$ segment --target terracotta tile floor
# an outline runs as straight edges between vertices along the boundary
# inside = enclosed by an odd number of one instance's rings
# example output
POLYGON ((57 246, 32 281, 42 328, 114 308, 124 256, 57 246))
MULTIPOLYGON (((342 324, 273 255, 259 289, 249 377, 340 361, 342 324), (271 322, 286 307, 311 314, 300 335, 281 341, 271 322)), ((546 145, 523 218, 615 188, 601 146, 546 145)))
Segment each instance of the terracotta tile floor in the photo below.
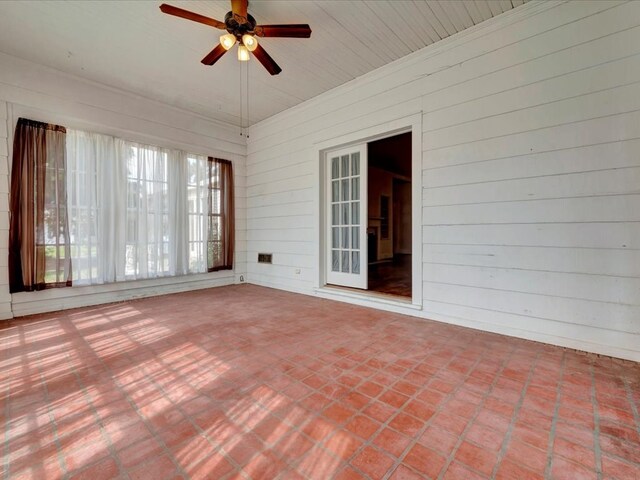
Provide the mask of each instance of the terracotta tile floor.
POLYGON ((233 286, 45 315, 9 322, 0 331, 0 381, 4 426, 4 478, 19 479, 185 478, 318 479, 411 479, 640 478, 640 365, 500 336, 253 286, 233 286))

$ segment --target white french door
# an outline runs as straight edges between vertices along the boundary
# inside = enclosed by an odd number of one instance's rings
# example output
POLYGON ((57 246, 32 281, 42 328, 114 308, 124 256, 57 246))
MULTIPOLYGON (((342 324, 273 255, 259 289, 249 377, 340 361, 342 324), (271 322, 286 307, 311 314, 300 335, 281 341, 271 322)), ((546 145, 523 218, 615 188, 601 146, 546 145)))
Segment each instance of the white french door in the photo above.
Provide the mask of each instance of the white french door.
POLYGON ((327 234, 325 255, 327 260, 326 271, 326 279, 328 284, 367 289, 367 223, 368 219, 367 190, 367 143, 328 152, 325 157, 326 173, 326 228, 327 234))

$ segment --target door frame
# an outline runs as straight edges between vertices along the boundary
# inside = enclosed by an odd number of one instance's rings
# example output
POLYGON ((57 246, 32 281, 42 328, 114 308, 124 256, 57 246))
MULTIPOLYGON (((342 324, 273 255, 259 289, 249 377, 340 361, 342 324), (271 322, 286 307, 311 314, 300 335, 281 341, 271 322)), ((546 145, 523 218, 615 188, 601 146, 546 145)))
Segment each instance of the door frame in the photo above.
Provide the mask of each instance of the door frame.
MULTIPOLYGON (((325 204, 328 193, 326 187, 327 183, 325 161, 326 153, 333 150, 382 139, 409 132, 412 134, 412 178, 412 294, 410 303, 416 308, 423 309, 422 255, 422 112, 418 112, 324 140, 314 143, 312 154, 317 164, 316 175, 314 186, 317 190, 314 200, 318 222, 315 238, 319 240, 316 246, 315 254, 317 261, 318 275, 316 275, 314 287, 320 293, 327 293, 326 270, 327 261, 326 256, 326 243, 327 239, 326 222, 327 215, 325 204)), ((358 297, 370 300, 375 300, 377 295, 373 292, 365 291, 356 293, 358 297)), ((408 303, 399 299, 399 303, 408 303)), ((328 287, 332 289, 340 287, 328 287)))

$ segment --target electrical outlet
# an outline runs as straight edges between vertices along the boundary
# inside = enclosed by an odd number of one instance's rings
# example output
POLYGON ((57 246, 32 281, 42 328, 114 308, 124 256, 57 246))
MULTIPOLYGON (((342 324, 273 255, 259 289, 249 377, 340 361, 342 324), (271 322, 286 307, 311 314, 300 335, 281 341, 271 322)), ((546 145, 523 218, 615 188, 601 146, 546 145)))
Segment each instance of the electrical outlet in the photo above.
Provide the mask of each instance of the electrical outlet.
POLYGON ((295 274, 297 275, 301 274, 301 269, 295 269, 295 274))
POLYGON ((242 275, 240 275, 240 280, 239 278, 240 282, 244 282, 244 276, 242 275))

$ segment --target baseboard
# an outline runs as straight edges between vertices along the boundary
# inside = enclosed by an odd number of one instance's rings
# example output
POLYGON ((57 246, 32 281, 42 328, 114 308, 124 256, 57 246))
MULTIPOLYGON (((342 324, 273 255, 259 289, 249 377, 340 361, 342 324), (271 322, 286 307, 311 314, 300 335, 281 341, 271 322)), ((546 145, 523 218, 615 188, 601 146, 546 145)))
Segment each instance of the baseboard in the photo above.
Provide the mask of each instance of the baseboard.
POLYGON ((15 294, 13 295, 12 312, 14 317, 43 313, 143 298, 228 285, 237 283, 233 271, 210 274, 206 274, 150 280, 137 281, 82 287, 76 287, 15 294))
POLYGON ((486 332, 532 341, 594 354, 617 358, 636 362, 640 362, 640 351, 632 350, 604 344, 585 341, 583 340, 564 337, 549 333, 539 332, 500 325, 463 318, 448 316, 427 311, 422 311, 424 318, 430 320, 464 327, 486 332))
POLYGON ((543 332, 538 332, 500 325, 464 318, 448 316, 422 309, 418 306, 397 301, 387 300, 364 294, 352 294, 348 292, 338 292, 324 288, 319 288, 312 291, 287 289, 280 286, 249 282, 254 284, 332 300, 401 314, 426 320, 459 326, 485 332, 493 333, 579 351, 636 362, 640 362, 640 351, 565 337, 543 332))

